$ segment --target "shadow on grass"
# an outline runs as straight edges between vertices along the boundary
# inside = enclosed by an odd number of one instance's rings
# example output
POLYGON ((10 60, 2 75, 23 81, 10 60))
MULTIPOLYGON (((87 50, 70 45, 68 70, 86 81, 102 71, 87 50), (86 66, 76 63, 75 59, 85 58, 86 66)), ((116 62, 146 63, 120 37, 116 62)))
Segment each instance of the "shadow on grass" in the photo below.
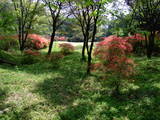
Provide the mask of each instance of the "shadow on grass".
POLYGON ((31 112, 35 110, 36 111, 38 111, 39 108, 37 108, 44 105, 44 103, 40 102, 39 103, 33 104, 30 105, 25 107, 19 111, 13 110, 15 112, 9 113, 12 114, 12 118, 10 119, 17 120, 32 120, 32 117, 31 112))
POLYGON ((4 90, 3 86, 1 89, 0 87, 0 119, 4 120, 3 119, 6 113, 10 111, 10 108, 14 105, 7 103, 6 105, 5 101, 8 96, 8 91, 6 87, 4 90))
MULTIPOLYGON (((76 53, 73 55, 67 56, 64 58, 62 60, 60 64, 60 68, 55 70, 58 74, 57 76, 53 76, 53 78, 46 79, 41 83, 37 85, 37 92, 39 92, 52 103, 55 105, 57 104, 60 105, 64 104, 66 105, 73 102, 77 97, 80 97, 79 91, 80 89, 81 84, 82 84, 85 77, 85 72, 84 67, 80 62, 76 62, 74 61, 78 61, 80 56, 76 53)), ((54 70, 53 71, 54 73, 54 70)))
MULTIPOLYGON (((54 68, 51 63, 43 62, 45 63, 39 63, 21 68, 19 70, 32 74, 40 74, 48 72, 53 74, 52 76, 43 80, 39 82, 33 92, 39 94, 45 98, 49 106, 55 107, 58 113, 59 117, 63 120, 76 120, 78 119, 83 120, 87 119, 86 116, 91 116, 97 118, 97 120, 123 120, 127 119, 132 120, 159 120, 160 112, 160 105, 159 107, 160 101, 160 88, 154 85, 159 82, 159 75, 157 69, 149 68, 148 70, 144 69, 142 73, 132 79, 136 79, 135 85, 139 88, 128 90, 126 94, 121 95, 122 99, 117 99, 109 95, 109 90, 104 88, 104 86, 94 90, 94 84, 91 89, 89 88, 92 83, 88 80, 87 89, 83 89, 84 82, 86 82, 85 73, 85 65, 81 64, 80 59, 80 53, 75 53, 65 57, 59 61, 59 67, 54 68)), ((17 113, 19 118, 24 119, 31 119, 31 112, 36 109, 39 104, 34 104, 24 108, 23 110, 17 113)), ((99 79, 95 74, 94 78, 99 79)), ((39 106, 43 106, 43 104, 39 106)))
POLYGON ((7 96, 7 93, 8 91, 4 89, 0 88, 0 110, 1 112, 4 108, 4 102, 7 96))
POLYGON ((59 113, 61 120, 85 120, 86 119, 85 115, 86 115, 91 111, 94 109, 92 105, 88 103, 81 103, 83 104, 74 105, 76 106, 71 106, 66 109, 62 112, 59 113))
MULTIPOLYGON (((99 104, 104 103, 108 105, 106 108, 107 109, 99 110, 97 114, 97 118, 101 119, 105 116, 104 120, 110 120, 118 118, 120 119, 143 120, 158 120, 160 115, 159 110, 160 112, 160 106, 159 108, 160 100, 160 96, 159 98, 160 92, 160 88, 157 87, 152 84, 159 82, 159 76, 157 72, 152 72, 151 74, 150 70, 154 71, 156 69, 150 69, 150 68, 147 70, 143 70, 145 71, 141 73, 141 75, 135 77, 136 81, 137 80, 134 84, 138 86, 139 86, 139 88, 134 90, 130 90, 125 94, 121 95, 122 99, 117 99, 107 94, 103 94, 103 90, 102 89, 102 94, 100 89, 100 96, 96 98, 92 101, 96 104, 99 104)), ((85 115, 94 110, 92 105, 88 103, 84 103, 73 106, 74 101, 80 98, 85 97, 94 97, 91 95, 92 96, 87 96, 88 93, 82 95, 80 91, 81 91, 81 86, 84 81, 85 71, 84 67, 82 67, 81 63, 77 61, 80 56, 75 54, 76 55, 67 56, 61 61, 60 66, 61 66, 57 71, 59 74, 59 76, 44 80, 43 82, 37 85, 37 92, 41 94, 43 96, 51 103, 55 106, 66 106, 66 107, 63 111, 59 112, 60 117, 64 120, 85 119, 85 115)))
POLYGON ((81 64, 80 59, 80 54, 78 53, 74 53, 74 54, 67 56, 62 59, 60 63, 60 67, 57 69, 56 70, 58 74, 56 77, 54 75, 53 78, 46 79, 41 83, 37 84, 37 87, 35 91, 37 92, 49 101, 52 105, 56 107, 59 106, 65 106, 65 109, 61 110, 60 110, 59 114, 62 120, 69 120, 80 119, 84 118, 87 113, 92 110, 92 106, 91 105, 86 103, 82 103, 75 105, 74 106, 74 101, 82 97, 81 90, 81 85, 82 85, 84 81, 86 76, 85 65, 81 64))
MULTIPOLYGON (((31 74, 35 74, 35 75, 39 74, 48 73, 52 73, 56 71, 61 71, 59 70, 66 72, 67 72, 67 74, 73 73, 74 72, 79 71, 79 67, 80 68, 83 66, 84 70, 80 69, 82 71, 83 73, 85 69, 83 64, 82 64, 80 60, 81 58, 81 54, 78 52, 74 52, 74 53, 64 57, 65 58, 54 59, 56 60, 49 61, 45 58, 46 56, 47 55, 42 55, 44 56, 39 58, 40 60, 36 62, 38 63, 27 65, 23 65, 13 66, 7 65, 3 64, 5 65, 0 65, 1 68, 13 71, 17 70, 31 74)), ((55 52, 52 54, 60 54, 60 52, 55 52)), ((27 61, 29 61, 28 59, 27 61)))
POLYGON ((135 79, 134 86, 135 84, 137 88, 135 89, 127 89, 129 90, 122 94, 121 93, 120 99, 116 99, 116 98, 104 93, 102 90, 100 97, 99 97, 96 99, 95 100, 96 103, 100 103, 103 102, 107 103, 109 107, 107 111, 103 111, 100 113, 98 114, 106 116, 111 119, 118 118, 124 117, 123 120, 126 116, 127 119, 134 120, 159 120, 160 118, 160 105, 159 107, 160 101, 160 87, 159 87, 155 85, 159 85, 159 74, 156 72, 152 72, 152 73, 146 70, 143 71, 141 71, 141 74, 137 76, 137 75, 133 78, 131 79, 135 79))
POLYGON ((103 110, 98 113, 100 118, 103 116, 107 116, 107 120, 117 119, 115 118, 122 120, 126 119, 133 120, 159 120, 160 112, 160 105, 159 107, 160 101, 160 89, 156 87, 152 87, 147 89, 142 87, 136 90, 129 91, 129 94, 124 94, 120 97, 124 97, 121 99, 117 99, 114 97, 109 96, 105 94, 101 94, 100 97, 99 97, 95 99, 95 103, 105 103, 109 106, 104 110, 103 110))

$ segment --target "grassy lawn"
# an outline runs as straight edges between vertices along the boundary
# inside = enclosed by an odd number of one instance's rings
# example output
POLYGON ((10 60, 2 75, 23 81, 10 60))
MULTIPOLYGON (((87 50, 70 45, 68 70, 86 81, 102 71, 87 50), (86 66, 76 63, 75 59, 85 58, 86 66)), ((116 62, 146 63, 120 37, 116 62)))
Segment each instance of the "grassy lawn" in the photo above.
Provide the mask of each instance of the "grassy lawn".
MULTIPOLYGON (((120 99, 115 98, 110 95, 110 89, 104 82, 99 74, 94 73, 90 76, 85 76, 85 64, 80 63, 80 59, 81 55, 77 50, 76 52, 70 55, 66 56, 57 63, 48 62, 42 61, 38 63, 30 65, 18 66, 0 65, 0 120, 160 120, 160 58, 154 58, 151 60, 147 60, 146 58, 134 57, 137 64, 137 74, 131 78, 133 82, 127 83, 124 87, 125 91, 122 95, 120 99)), ((45 53, 46 49, 41 52, 45 53)))

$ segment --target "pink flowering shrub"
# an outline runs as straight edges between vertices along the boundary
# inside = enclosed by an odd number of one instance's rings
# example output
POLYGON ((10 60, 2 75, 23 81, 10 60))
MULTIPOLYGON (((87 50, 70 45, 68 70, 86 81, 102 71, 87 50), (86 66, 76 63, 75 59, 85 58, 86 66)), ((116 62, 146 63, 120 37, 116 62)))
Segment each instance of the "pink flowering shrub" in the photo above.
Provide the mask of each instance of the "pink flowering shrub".
POLYGON ((32 49, 27 49, 29 50, 24 50, 24 55, 21 60, 21 64, 33 64, 41 61, 42 60, 42 56, 41 56, 40 52, 31 50, 32 49))
POLYGON ((45 48, 48 46, 49 41, 45 38, 39 35, 35 34, 30 34, 29 33, 27 42, 26 46, 29 48, 38 49, 36 50, 40 49, 45 48))
POLYGON ((133 60, 128 57, 133 49, 131 44, 128 41, 128 39, 122 37, 110 36, 103 39, 105 40, 99 43, 98 43, 94 51, 94 56, 98 58, 100 62, 94 65, 94 69, 98 69, 102 70, 102 71, 107 73, 111 73, 112 76, 116 77, 114 80, 112 79, 111 83, 113 87, 113 83, 116 88, 116 92, 119 93, 119 88, 122 79, 131 76, 134 72, 134 67, 135 65, 133 60))
POLYGON ((140 34, 137 34, 130 36, 124 38, 127 39, 127 40, 131 45, 132 43, 133 49, 133 53, 140 55, 144 55, 146 50, 144 49, 146 48, 145 37, 140 34))
POLYGON ((64 55, 62 53, 58 52, 57 53, 55 52, 50 55, 48 55, 47 54, 46 59, 51 62, 52 61, 58 61, 64 57, 64 55))
POLYGON ((63 36, 59 37, 60 36, 56 36, 55 39, 57 41, 67 41, 67 38, 63 36))
POLYGON ((39 56, 40 54, 40 52, 31 50, 32 49, 27 49, 29 50, 25 50, 24 53, 26 55, 39 56))
POLYGON ((128 40, 121 37, 111 36, 109 37, 104 39, 104 41, 98 43, 94 52, 94 55, 99 58, 99 59, 103 61, 103 60, 106 61, 106 60, 109 61, 115 61, 116 59, 117 57, 117 59, 125 56, 130 54, 132 50, 133 49, 131 44, 126 41, 128 40))
MULTIPOLYGON (((25 48, 32 49, 38 49, 36 50, 41 49, 47 47, 49 43, 49 40, 39 35, 35 34, 29 34, 27 40, 25 44, 25 48)), ((11 47, 14 46, 18 46, 18 35, 13 35, 15 36, 11 35, 13 36, 0 36, 0 42, 1 44, 0 49, 2 45, 2 48, 7 50, 11 47)))
POLYGON ((61 50, 61 52, 65 55, 67 55, 73 52, 75 48, 74 47, 74 46, 68 43, 61 43, 63 44, 59 44, 59 46, 61 50))
POLYGON ((144 41, 145 39, 145 37, 144 37, 140 34, 137 33, 137 34, 131 36, 125 37, 128 41, 129 43, 133 44, 137 42, 144 41))

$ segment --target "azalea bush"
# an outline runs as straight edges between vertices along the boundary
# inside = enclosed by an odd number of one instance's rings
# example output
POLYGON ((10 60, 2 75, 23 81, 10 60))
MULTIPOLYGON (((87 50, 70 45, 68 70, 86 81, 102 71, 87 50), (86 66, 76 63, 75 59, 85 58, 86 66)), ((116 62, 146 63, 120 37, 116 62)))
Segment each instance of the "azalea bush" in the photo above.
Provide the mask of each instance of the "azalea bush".
POLYGON ((134 35, 126 37, 124 38, 127 39, 129 43, 133 46, 133 53, 137 54, 138 55, 144 55, 146 50, 146 44, 145 37, 141 34, 134 34, 134 35))
POLYGON ((49 43, 48 39, 45 38, 39 35, 35 34, 29 34, 28 37, 26 45, 26 47, 31 49, 35 49, 40 50, 38 49, 46 48, 47 47, 49 43))
POLYGON ((29 50, 25 50, 24 53, 26 55, 39 56, 40 54, 40 52, 31 50, 32 49, 27 49, 29 50))
POLYGON ((59 46, 61 50, 61 52, 65 55, 67 55, 73 52, 75 48, 74 46, 68 43, 61 43, 63 44, 59 44, 59 46))
POLYGON ((106 75, 112 75, 109 77, 113 76, 111 80, 111 81, 108 82, 112 85, 110 86, 114 86, 115 89, 114 90, 117 94, 119 93, 119 89, 123 82, 122 81, 126 78, 134 74, 134 68, 135 66, 134 61, 128 56, 130 55, 132 50, 133 50, 132 46, 128 41, 128 39, 121 37, 111 36, 103 39, 105 40, 99 43, 98 43, 94 51, 94 56, 96 56, 100 62, 93 65, 93 69, 99 69, 106 73, 106 75))
POLYGON ((67 41, 68 40, 67 37, 63 36, 56 36, 55 39, 57 41, 67 41))
POLYGON ((21 64, 33 64, 41 61, 42 60, 40 52, 34 50, 28 49, 29 50, 26 50, 25 49, 24 54, 21 60, 21 64))

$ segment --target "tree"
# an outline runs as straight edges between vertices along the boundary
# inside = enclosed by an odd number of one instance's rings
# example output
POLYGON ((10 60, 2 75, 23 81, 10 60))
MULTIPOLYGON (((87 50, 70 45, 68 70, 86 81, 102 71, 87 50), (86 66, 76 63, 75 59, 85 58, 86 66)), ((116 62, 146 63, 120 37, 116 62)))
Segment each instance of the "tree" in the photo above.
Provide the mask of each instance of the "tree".
POLYGON ((22 52, 25 48, 25 44, 27 40, 27 37, 32 27, 35 17, 37 10, 38 12, 38 8, 39 2, 41 0, 12 0, 12 2, 14 6, 17 22, 18 25, 16 29, 18 33, 18 36, 20 49, 22 52))
POLYGON ((16 26, 14 20, 15 22, 15 17, 12 11, 13 11, 13 7, 11 7, 11 3, 7 0, 3 0, 1 1, 0 2, 0 34, 3 35, 13 34, 14 32, 14 27, 16 26), (8 10, 9 8, 10 10, 10 11, 8 10))
POLYGON ((151 58, 154 48, 155 42, 154 43, 155 39, 156 31, 159 31, 160 29, 160 0, 126 0, 127 3, 130 7, 133 13, 133 20, 134 18, 137 22, 138 20, 138 26, 141 30, 145 30, 149 32, 150 33, 149 36, 149 40, 147 42, 147 57, 150 58, 151 58))
POLYGON ((48 55, 50 55, 52 50, 53 43, 55 39, 56 32, 59 27, 63 22, 63 20, 61 18, 63 13, 63 9, 65 9, 64 4, 65 0, 43 0, 43 1, 47 7, 49 9, 52 20, 51 22, 52 26, 52 31, 50 43, 48 53, 48 55))
POLYGON ((104 0, 87 0, 77 1, 73 0, 75 1, 70 1, 71 11, 75 17, 78 21, 80 26, 81 26, 81 30, 83 34, 83 39, 84 39, 82 51, 82 60, 86 59, 85 58, 85 50, 87 50, 87 56, 88 54, 87 63, 87 74, 90 74, 91 65, 92 57, 92 52, 97 31, 98 23, 100 23, 100 17, 103 12, 104 4, 108 1, 104 0), (90 40, 91 44, 89 46, 89 42, 90 40))

